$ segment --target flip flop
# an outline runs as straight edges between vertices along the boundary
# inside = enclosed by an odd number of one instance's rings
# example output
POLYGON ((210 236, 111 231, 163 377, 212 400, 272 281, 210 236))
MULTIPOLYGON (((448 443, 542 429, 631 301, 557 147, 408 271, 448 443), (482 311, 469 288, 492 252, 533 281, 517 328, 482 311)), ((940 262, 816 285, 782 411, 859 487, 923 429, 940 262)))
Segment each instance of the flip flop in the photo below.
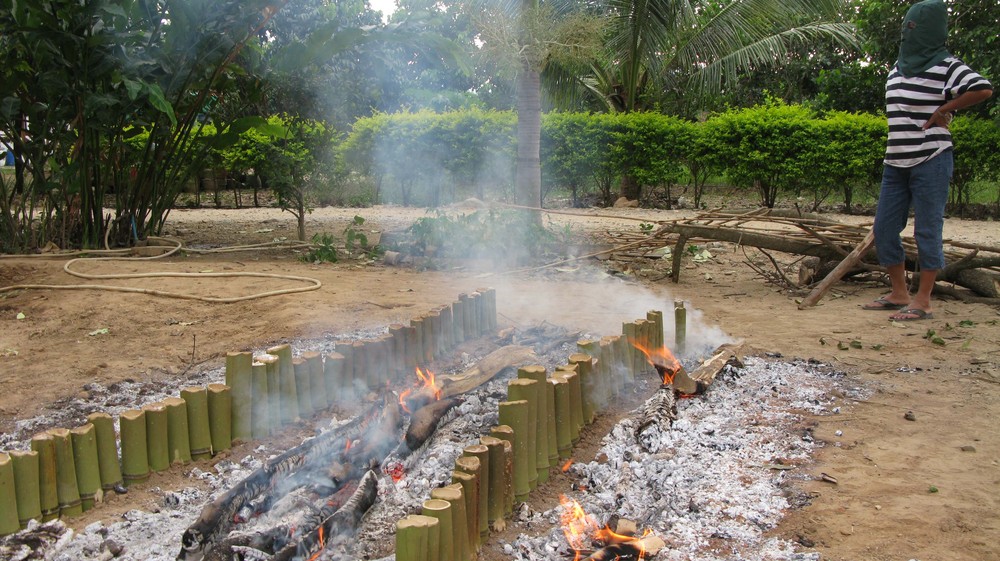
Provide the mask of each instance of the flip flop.
POLYGON ((924 320, 933 318, 933 314, 920 309, 913 308, 909 308, 900 311, 888 317, 892 321, 899 321, 899 322, 924 320), (915 316, 913 317, 899 317, 901 316, 915 316))
POLYGON ((865 310, 876 311, 891 311, 904 309, 909 304, 899 304, 889 301, 884 297, 880 297, 870 303, 861 307, 865 310))

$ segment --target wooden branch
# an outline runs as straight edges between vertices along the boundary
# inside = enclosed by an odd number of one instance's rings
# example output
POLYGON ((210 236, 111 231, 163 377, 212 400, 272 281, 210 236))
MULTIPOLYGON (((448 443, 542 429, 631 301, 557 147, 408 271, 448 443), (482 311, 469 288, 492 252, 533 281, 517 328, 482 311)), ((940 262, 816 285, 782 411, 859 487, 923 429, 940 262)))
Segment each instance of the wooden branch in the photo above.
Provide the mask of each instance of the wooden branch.
POLYGON ((874 244, 874 230, 871 230, 866 236, 842 262, 822 281, 815 288, 802 302, 797 308, 802 309, 815 305, 829 289, 832 285, 839 281, 848 271, 854 268, 868 250, 874 244))
POLYGON ((440 376, 443 397, 453 396, 470 391, 489 381, 506 368, 521 366, 537 362, 537 358, 533 350, 527 347, 515 345, 509 345, 498 349, 489 354, 472 367, 460 374, 440 376))

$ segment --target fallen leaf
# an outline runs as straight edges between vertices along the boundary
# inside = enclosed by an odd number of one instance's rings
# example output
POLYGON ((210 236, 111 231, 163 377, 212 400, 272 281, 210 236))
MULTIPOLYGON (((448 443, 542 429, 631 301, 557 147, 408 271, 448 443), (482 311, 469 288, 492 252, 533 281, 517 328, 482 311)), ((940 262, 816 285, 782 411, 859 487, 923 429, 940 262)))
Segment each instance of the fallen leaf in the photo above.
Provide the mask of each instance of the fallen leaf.
POLYGON ((109 329, 107 328, 101 328, 88 333, 88 336, 91 336, 104 335, 109 333, 109 329))
POLYGON ((0 357, 6 358, 9 357, 13 357, 18 356, 18 351, 15 349, 3 349, 0 353, 0 357))
POLYGON ((254 232, 255 233, 261 234, 264 233, 269 233, 274 231, 274 229, 259 229, 254 232))
POLYGON ((17 321, 18 320, 22 320, 26 318, 25 314, 23 312, 19 312, 16 316, 17 321))

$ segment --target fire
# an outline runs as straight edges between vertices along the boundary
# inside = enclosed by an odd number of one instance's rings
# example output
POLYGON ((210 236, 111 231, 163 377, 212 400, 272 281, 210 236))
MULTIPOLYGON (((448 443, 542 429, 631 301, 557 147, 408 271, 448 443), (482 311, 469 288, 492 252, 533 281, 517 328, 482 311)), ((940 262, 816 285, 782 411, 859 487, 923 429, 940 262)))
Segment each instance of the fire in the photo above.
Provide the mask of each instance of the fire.
POLYGON ((593 518, 586 514, 578 502, 561 494, 560 499, 563 510, 561 517, 561 525, 569 546, 576 552, 574 561, 579 561, 581 557, 581 550, 586 549, 587 542, 596 532, 600 531, 600 526, 593 518))
POLYGON ((388 475, 389 475, 393 482, 397 483, 402 480, 405 474, 405 469, 402 463, 398 462, 394 462, 388 465, 382 469, 388 475))
POLYGON ((656 368, 662 375, 664 384, 672 384, 674 375, 681 369, 681 364, 665 346, 657 349, 649 349, 636 341, 632 340, 631 344, 645 355, 648 363, 656 368))
POLYGON ((435 374, 429 370, 423 370, 418 367, 415 370, 419 383, 401 392, 399 396, 399 402, 401 406, 406 413, 412 413, 406 401, 416 390, 428 389, 434 400, 440 400, 442 397, 442 390, 435 380, 435 374))
POLYGON ((565 462, 561 469, 562 472, 566 473, 574 462, 575 461, 571 458, 565 462))

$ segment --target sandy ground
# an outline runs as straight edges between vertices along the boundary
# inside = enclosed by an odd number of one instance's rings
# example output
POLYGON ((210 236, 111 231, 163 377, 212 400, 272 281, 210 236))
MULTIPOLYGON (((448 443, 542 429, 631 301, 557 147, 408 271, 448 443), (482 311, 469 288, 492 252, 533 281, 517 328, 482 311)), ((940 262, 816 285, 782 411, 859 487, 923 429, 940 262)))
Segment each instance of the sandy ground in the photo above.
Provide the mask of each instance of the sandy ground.
MULTIPOLYGON (((289 250, 178 256, 152 261, 79 262, 76 270, 105 274, 119 272, 247 272, 297 275, 322 281, 320 290, 227 304, 94 290, 25 290, 0 294, 0 429, 10 433, 18 421, 58 409, 60 401, 89 392, 85 384, 176 379, 221 364, 226 351, 259 349, 272 343, 333 336, 407 320, 431 307, 453 301, 459 293, 485 286, 496 287, 501 324, 530 325, 545 321, 598 333, 619 334, 622 321, 632 321, 651 309, 671 310, 675 299, 683 299, 704 329, 689 336, 706 344, 741 338, 758 351, 827 361, 873 389, 872 400, 846 406, 839 416, 815 418, 815 435, 828 443, 811 469, 818 478, 804 484, 812 503, 791 512, 774 533, 820 551, 824 560, 1000 560, 1000 437, 996 424, 1000 414, 1000 314, 991 306, 939 300, 932 320, 899 324, 887 321, 888 313, 864 311, 859 306, 885 292, 877 283, 842 283, 814 309, 798 311, 794 295, 768 284, 746 265, 744 252, 726 244, 704 244, 714 255, 707 263, 687 263, 676 286, 663 278, 663 262, 626 277, 605 274, 607 262, 574 263, 529 273, 491 274, 463 266, 430 271, 354 261, 320 265, 303 263, 289 250), (926 336, 932 329, 945 345, 934 344, 926 336), (835 477, 838 484, 818 480, 822 472, 835 477)), ((0 286, 28 283, 69 285, 93 282, 217 296, 237 296, 304 285, 298 281, 246 277, 85 281, 63 273, 64 259, 0 259, 0 286)), ((194 248, 294 239, 294 219, 273 209, 229 210, 174 210, 165 231, 194 248)), ((373 209, 318 209, 308 217, 308 232, 341 233, 356 213, 366 218, 365 228, 376 232, 402 229, 425 211, 381 207, 373 209)), ((581 217, 551 216, 556 224, 570 224, 574 232, 637 231, 638 219, 652 221, 682 217, 684 211, 664 212, 626 209, 594 211, 581 217)), ((993 222, 947 221, 946 238, 1000 246, 1000 233, 993 222)), ((862 224, 867 218, 834 216, 845 221, 862 224)))

